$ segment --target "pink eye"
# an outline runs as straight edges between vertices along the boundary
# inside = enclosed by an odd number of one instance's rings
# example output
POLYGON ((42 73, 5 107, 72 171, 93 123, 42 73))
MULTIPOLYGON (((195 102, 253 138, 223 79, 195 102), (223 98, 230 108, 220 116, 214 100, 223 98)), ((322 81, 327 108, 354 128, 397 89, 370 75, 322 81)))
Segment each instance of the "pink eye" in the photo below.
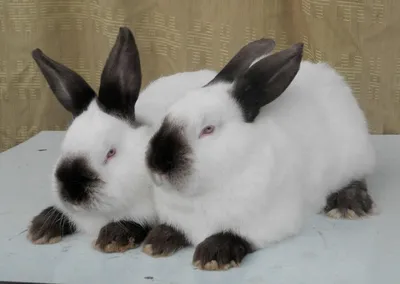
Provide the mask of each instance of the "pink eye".
POLYGON ((215 128, 213 125, 209 125, 205 127, 204 127, 201 132, 200 137, 200 138, 206 135, 209 135, 213 133, 215 128))
POLYGON ((107 159, 109 159, 115 155, 116 153, 116 149, 115 148, 111 148, 108 152, 107 155, 107 159))

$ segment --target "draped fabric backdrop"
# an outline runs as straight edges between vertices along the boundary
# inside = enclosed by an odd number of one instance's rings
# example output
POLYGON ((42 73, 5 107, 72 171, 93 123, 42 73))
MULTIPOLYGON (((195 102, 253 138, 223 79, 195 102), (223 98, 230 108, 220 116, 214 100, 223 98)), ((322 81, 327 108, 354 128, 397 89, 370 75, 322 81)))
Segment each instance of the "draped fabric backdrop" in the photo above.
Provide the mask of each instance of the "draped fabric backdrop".
POLYGON ((78 72, 97 90, 102 68, 120 26, 127 25, 132 29, 136 37, 140 53, 144 78, 143 86, 162 75, 205 68, 219 69, 247 42, 263 37, 273 37, 277 43, 277 51, 301 40, 305 45, 305 59, 327 61, 346 77, 367 116, 372 133, 387 134, 400 132, 400 0, 392 0, 111 0, 0 0, 0 152, 26 140, 41 130, 65 130, 71 117, 54 97, 31 57, 31 51, 38 47, 51 57, 78 72))

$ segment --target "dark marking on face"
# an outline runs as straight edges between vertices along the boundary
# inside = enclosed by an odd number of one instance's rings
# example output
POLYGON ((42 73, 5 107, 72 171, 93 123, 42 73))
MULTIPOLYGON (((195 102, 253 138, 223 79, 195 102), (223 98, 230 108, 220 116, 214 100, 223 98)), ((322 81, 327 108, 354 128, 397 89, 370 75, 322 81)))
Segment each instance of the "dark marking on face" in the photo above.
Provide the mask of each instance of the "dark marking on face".
POLYGON ((324 211, 328 216, 334 214, 336 218, 348 218, 361 217, 367 215, 371 213, 373 208, 373 201, 367 190, 367 185, 365 180, 355 180, 343 188, 336 192, 330 194, 327 198, 326 205, 324 211), (351 210, 350 212, 354 212, 356 216, 350 216, 353 214, 349 214, 349 210, 351 210))
POLYGON ((68 217, 59 210, 53 206, 52 206, 45 209, 36 216, 33 219, 29 228, 28 233, 28 237, 30 241, 36 244, 45 244, 55 242, 54 240, 58 240, 63 237, 72 234, 76 232, 76 228, 74 224, 70 221, 68 217))
POLYGON ((197 268, 207 270, 226 270, 232 267, 238 266, 242 261, 245 256, 253 251, 251 244, 243 238, 231 232, 220 232, 207 238, 196 247, 193 259, 193 263, 197 268))
POLYGON ((161 127, 150 140, 148 149, 146 153, 146 162, 149 169, 154 172, 159 174, 164 175, 170 179, 170 181, 176 180, 190 172, 192 161, 190 156, 192 152, 191 148, 183 133, 182 126, 170 122, 168 118, 166 118, 161 127))
POLYGON ((163 257, 170 256, 179 250, 186 247, 190 245, 190 244, 185 235, 181 232, 175 228, 169 225, 165 224, 161 224, 150 231, 150 232, 144 242, 143 251, 147 254, 154 257, 163 257))
POLYGON ((82 156, 74 157, 65 158, 57 167, 55 174, 58 186, 59 193, 63 201, 76 205, 82 205, 91 201, 94 192, 98 189, 95 189, 103 183, 99 178, 98 175, 90 166, 86 158, 82 156))

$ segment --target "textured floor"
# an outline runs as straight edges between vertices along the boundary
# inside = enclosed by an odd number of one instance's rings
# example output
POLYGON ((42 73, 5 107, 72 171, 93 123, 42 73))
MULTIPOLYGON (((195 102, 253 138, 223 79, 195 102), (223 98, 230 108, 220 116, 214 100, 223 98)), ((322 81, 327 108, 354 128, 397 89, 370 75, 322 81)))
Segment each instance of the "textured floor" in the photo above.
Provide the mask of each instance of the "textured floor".
POLYGON ((400 283, 400 136, 375 136, 374 140, 378 153, 378 169, 369 181, 371 193, 379 208, 380 214, 367 220, 349 221, 329 219, 321 215, 311 219, 300 235, 296 237, 248 256, 240 267, 226 272, 204 272, 193 269, 190 262, 193 249, 185 250, 168 259, 153 259, 136 250, 130 251, 124 254, 103 254, 91 248, 92 240, 80 235, 68 238, 57 244, 42 246, 34 246, 26 240, 26 227, 32 217, 45 207, 51 204, 50 185, 50 176, 52 165, 56 158, 63 132, 42 132, 27 142, 0 155, 0 281, 22 281, 56 283, 167 283, 171 284, 214 283, 240 284, 247 283, 286 283, 290 284, 303 283, 312 284, 349 283, 353 284, 400 283))

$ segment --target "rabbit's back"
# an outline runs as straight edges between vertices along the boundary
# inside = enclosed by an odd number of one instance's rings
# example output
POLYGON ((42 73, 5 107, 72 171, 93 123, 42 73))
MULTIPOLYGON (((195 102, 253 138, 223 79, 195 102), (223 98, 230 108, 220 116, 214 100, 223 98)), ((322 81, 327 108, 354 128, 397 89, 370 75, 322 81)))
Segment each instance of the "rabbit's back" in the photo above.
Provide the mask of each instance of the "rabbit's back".
POLYGON ((291 150, 278 152, 278 159, 293 161, 295 164, 296 178, 301 178, 303 182, 304 197, 307 201, 321 206, 325 201, 327 193, 337 190, 353 180, 361 179, 371 172, 374 165, 374 152, 370 142, 367 121, 350 88, 339 74, 327 64, 321 63, 314 64, 309 62, 303 62, 296 77, 280 99, 267 106, 263 111, 263 116, 260 121, 261 125, 264 121, 271 121, 286 139, 291 150), (290 154, 295 157, 285 157, 290 154))

